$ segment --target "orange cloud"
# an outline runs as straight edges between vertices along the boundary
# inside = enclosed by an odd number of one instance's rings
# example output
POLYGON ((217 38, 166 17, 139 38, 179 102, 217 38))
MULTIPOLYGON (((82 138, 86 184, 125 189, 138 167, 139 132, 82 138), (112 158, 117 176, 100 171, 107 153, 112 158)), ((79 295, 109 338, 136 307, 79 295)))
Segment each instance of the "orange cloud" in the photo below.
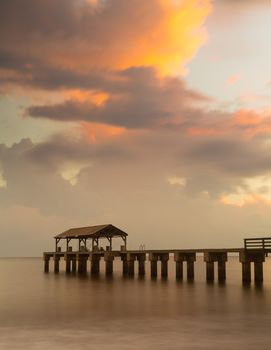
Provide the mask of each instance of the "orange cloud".
POLYGON ((215 129, 217 128, 207 127, 192 127, 187 129, 187 134, 191 136, 216 136, 222 133, 220 132, 222 131, 215 129))
POLYGON ((26 24, 24 17, 17 16, 21 8, 10 9, 11 14, 22 31, 14 31, 12 21, 5 21, 2 26, 2 33, 0 33, 0 40, 5 38, 4 47, 8 52, 18 53, 27 52, 31 56, 58 66, 84 71, 101 68, 120 69, 136 66, 154 66, 163 74, 184 73, 184 64, 193 57, 198 49, 207 40, 207 33, 203 25, 212 8, 212 0, 125 0, 114 2, 114 0, 101 1, 95 0, 87 0, 80 2, 81 6, 75 6, 76 1, 68 0, 60 4, 52 2, 44 2, 43 6, 33 5, 33 20, 28 18, 26 24), (46 13, 46 18, 50 18, 50 30, 43 30, 42 24, 46 13), (36 25, 41 21, 41 29, 37 32, 36 25), (54 14, 61 14, 61 20, 54 14))
POLYGON ((256 204, 260 204, 271 205, 271 186, 270 177, 259 176, 254 178, 244 178, 244 186, 237 186, 234 192, 225 194, 220 198, 220 202, 224 204, 239 207, 243 207, 246 205, 256 204))
POLYGON ((211 12, 211 1, 207 0, 200 2, 197 0, 174 1, 164 0, 160 0, 162 11, 162 16, 149 31, 142 36, 138 38, 135 46, 126 57, 123 57, 119 67, 124 68, 133 65, 149 65, 157 67, 161 73, 168 74, 183 72, 183 64, 193 57, 197 50, 205 41, 207 37, 206 31, 201 27, 204 21, 211 12))
POLYGON ((80 131, 80 132, 84 138, 86 140, 90 143, 95 143, 99 141, 102 141, 115 138, 120 136, 124 134, 125 130, 125 128, 112 126, 101 124, 89 122, 81 122, 79 127, 80 131))
POLYGON ((268 113, 264 111, 262 113, 258 112, 255 112, 251 110, 240 110, 236 113, 235 113, 231 121, 231 126, 235 128, 237 127, 238 128, 242 131, 245 136, 253 137, 257 135, 257 134, 266 133, 271 133, 271 120, 270 113, 268 113))

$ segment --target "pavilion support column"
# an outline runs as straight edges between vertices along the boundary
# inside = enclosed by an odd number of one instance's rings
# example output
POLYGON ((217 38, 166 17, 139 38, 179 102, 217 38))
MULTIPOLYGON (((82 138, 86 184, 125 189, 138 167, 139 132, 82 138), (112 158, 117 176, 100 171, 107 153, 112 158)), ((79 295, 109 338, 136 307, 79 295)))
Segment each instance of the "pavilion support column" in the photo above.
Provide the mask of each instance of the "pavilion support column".
POLYGON ((91 274, 92 276, 96 276, 99 275, 100 271, 100 256, 97 254, 93 254, 92 252, 91 259, 91 274))
POLYGON ((55 273, 59 273, 59 265, 60 257, 58 255, 54 254, 54 271, 55 273))
POLYGON ((161 276, 164 280, 165 279, 168 277, 168 267, 169 253, 163 253, 165 254, 160 254, 161 266, 161 276))
POLYGON ((145 266, 146 254, 144 253, 139 255, 138 256, 138 275, 140 276, 144 276, 145 274, 145 266))
POLYGON ((151 266, 151 278, 157 278, 157 266, 158 256, 156 254, 152 253, 150 253, 149 256, 149 258, 151 266))
POLYGON ((104 257, 105 262, 106 266, 106 276, 112 276, 113 274, 113 267, 114 255, 110 252, 105 252, 104 257))

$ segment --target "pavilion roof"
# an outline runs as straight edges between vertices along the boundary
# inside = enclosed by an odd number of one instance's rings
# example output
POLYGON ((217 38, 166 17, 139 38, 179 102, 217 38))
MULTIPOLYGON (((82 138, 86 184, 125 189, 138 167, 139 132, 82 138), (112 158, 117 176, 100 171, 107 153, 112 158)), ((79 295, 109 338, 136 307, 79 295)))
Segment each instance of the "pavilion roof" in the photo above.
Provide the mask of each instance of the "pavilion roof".
POLYGON ((103 225, 100 225, 84 227, 74 228, 69 229, 55 236, 55 238, 63 239, 66 238, 100 238, 115 237, 119 237, 128 236, 128 234, 116 227, 111 224, 107 224, 103 225))

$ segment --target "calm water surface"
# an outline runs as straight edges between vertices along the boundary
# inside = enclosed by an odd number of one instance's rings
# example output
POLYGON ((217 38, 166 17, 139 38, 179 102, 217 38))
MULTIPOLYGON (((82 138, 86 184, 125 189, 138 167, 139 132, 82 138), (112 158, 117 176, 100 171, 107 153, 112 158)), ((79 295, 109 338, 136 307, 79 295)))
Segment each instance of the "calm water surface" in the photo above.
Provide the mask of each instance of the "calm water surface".
POLYGON ((76 276, 66 276, 64 272, 57 275, 43 273, 43 263, 41 259, 0 259, 0 349, 108 349, 164 349, 183 349, 191 350, 198 349, 243 350, 271 350, 271 262, 267 261, 264 268, 265 280, 262 289, 253 285, 245 288, 241 286, 241 267, 236 258, 231 258, 227 265, 227 282, 224 286, 217 283, 210 285, 205 283, 204 264, 201 260, 196 263, 196 277, 194 283, 176 282, 174 278, 174 263, 170 261, 168 281, 144 279, 122 279, 120 262, 116 262, 114 267, 116 272, 113 279, 107 279, 103 277, 99 279, 83 278, 76 276))

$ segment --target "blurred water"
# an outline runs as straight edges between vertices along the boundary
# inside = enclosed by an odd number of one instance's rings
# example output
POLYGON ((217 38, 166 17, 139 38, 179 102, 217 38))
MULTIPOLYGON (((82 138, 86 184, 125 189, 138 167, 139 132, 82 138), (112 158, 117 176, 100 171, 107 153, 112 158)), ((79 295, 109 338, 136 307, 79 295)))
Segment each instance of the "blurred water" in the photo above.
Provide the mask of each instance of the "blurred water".
POLYGON ((211 285, 205 283, 205 267, 201 258, 196 262, 195 283, 176 282, 174 276, 174 262, 169 263, 169 279, 165 281, 159 279, 155 281, 150 280, 148 271, 145 279, 123 279, 121 275, 121 265, 119 260, 114 265, 114 278, 108 279, 102 276, 98 279, 82 278, 75 276, 66 276, 63 271, 58 275, 43 273, 43 263, 41 259, 0 259, 0 349, 129 349, 208 349, 269 350, 271 335, 271 265, 268 260, 264 266, 265 281, 263 287, 243 287, 241 283, 241 267, 237 258, 231 258, 227 265, 227 281, 225 285, 215 283, 211 285))

